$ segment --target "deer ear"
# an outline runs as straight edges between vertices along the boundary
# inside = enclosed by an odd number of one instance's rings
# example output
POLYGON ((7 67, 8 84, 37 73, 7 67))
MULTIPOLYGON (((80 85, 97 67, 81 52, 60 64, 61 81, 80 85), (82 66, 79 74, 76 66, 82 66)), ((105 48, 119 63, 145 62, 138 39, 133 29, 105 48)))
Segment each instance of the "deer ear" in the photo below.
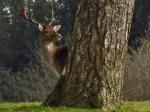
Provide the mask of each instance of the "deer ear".
POLYGON ((43 26, 39 24, 38 27, 40 32, 43 32, 43 26))
POLYGON ((58 32, 61 27, 61 25, 57 25, 55 26, 54 27, 54 31, 57 32, 58 32))

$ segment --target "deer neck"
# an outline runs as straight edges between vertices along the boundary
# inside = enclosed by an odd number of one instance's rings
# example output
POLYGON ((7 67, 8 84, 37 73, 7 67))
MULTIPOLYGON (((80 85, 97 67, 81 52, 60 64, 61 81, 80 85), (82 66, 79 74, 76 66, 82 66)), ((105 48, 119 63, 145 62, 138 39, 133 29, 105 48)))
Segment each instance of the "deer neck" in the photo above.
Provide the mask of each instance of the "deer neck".
POLYGON ((56 51, 57 47, 54 43, 55 42, 50 42, 52 43, 47 44, 46 48, 47 47, 48 52, 52 54, 56 51))
POLYGON ((42 42, 41 44, 41 48, 43 49, 41 49, 46 62, 51 66, 53 66, 53 62, 54 58, 53 60, 54 54, 57 48, 55 44, 53 43, 55 42, 42 42))

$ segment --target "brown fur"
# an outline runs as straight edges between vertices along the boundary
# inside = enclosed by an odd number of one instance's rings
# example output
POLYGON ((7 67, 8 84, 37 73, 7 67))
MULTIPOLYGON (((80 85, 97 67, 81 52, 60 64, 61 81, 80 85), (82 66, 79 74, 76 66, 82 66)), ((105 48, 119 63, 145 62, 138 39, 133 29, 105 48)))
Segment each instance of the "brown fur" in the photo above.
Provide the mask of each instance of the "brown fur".
POLYGON ((30 22, 35 24, 38 25, 39 30, 41 34, 41 39, 40 37, 41 49, 42 51, 46 61, 47 61, 49 65, 54 67, 56 70, 57 71, 61 74, 63 70, 67 60, 68 56, 68 50, 67 46, 60 46, 56 44, 55 45, 55 41, 60 39, 62 38, 61 34, 58 33, 59 29, 60 29, 61 25, 53 25, 52 22, 50 23, 49 24, 47 20, 45 24, 43 24, 38 22, 32 19, 32 17, 29 17, 25 8, 22 8, 20 11, 20 15, 30 22), (49 43, 54 43, 52 44, 49 43))
POLYGON ((54 27, 48 27, 49 29, 46 28, 46 26, 43 30, 43 32, 41 32, 42 36, 41 34, 41 39, 42 51, 44 51, 44 55, 45 59, 49 64, 51 66, 60 74, 62 74, 62 73, 64 69, 64 67, 66 64, 68 56, 68 48, 67 46, 59 45, 56 41, 60 38, 60 34, 56 32, 52 29, 54 27))
POLYGON ((67 60, 68 56, 68 47, 66 46, 60 47, 58 46, 54 52, 53 57, 54 61, 53 59, 54 63, 54 65, 56 69, 59 73, 62 73, 65 65, 66 65, 67 60))

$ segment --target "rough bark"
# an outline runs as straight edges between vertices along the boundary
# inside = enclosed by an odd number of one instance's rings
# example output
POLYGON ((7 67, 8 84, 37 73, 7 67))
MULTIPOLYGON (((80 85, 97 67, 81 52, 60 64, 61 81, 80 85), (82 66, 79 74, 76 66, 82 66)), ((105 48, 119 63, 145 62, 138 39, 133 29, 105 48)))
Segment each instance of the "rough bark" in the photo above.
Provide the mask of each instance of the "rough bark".
POLYGON ((49 95, 47 99, 43 104, 50 106, 89 106, 91 107, 112 109, 117 105, 121 103, 122 99, 122 89, 124 69, 124 62, 127 50, 128 36, 131 23, 132 12, 134 4, 134 0, 82 0, 79 5, 77 10, 75 24, 74 28, 73 37, 70 44, 70 53, 67 66, 66 75, 61 77, 56 87, 53 92, 49 95))

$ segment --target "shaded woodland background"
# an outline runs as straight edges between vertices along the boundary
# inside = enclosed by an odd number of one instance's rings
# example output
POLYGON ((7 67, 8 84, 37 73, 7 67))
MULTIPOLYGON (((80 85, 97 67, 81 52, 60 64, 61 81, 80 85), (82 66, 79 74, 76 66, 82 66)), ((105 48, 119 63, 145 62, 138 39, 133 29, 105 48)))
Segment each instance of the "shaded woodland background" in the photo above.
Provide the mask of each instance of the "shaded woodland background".
MULTIPOLYGON (((40 54, 37 43, 39 38, 37 28, 31 24, 27 22, 19 16, 19 10, 24 6, 26 6, 36 19, 42 22, 45 16, 50 17, 50 12, 51 2, 48 0, 12 0, 1 0, 0 3, 0 50, 0 101, 40 101, 44 100, 56 84, 58 78, 52 74, 41 59, 40 54)), ((149 51, 150 45, 149 39, 150 35, 150 11, 150 0, 141 1, 143 0, 136 0, 134 12, 134 16, 130 35, 129 42, 129 51, 126 63, 125 73, 124 80, 124 90, 123 92, 125 100, 150 100, 150 91, 149 87, 150 75, 150 49, 149 51)), ((73 31, 74 19, 78 1, 74 0, 65 0, 62 4, 62 0, 58 0, 56 7, 56 14, 60 21, 59 22, 62 26, 61 32, 64 38, 67 40, 71 39, 71 32, 73 31)), ((64 40, 60 41, 63 45, 64 40)))

